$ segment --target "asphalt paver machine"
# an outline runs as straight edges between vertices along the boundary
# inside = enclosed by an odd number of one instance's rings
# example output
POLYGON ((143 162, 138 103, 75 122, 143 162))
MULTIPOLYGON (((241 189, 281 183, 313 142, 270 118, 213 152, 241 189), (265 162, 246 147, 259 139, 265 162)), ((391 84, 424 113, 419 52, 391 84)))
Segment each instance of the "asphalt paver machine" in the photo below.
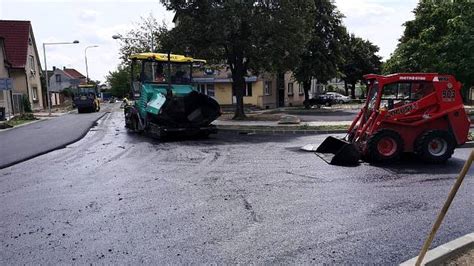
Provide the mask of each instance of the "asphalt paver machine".
POLYGON ((421 160, 431 163, 443 163, 451 157, 455 148, 467 141, 470 124, 470 120, 465 111, 461 95, 461 84, 453 76, 433 73, 402 73, 384 76, 372 74, 364 76, 368 84, 368 94, 365 104, 352 123, 346 136, 342 139, 330 136, 315 150, 318 155, 326 161, 332 164, 341 165, 357 164, 361 158, 370 162, 391 162, 398 159, 402 153, 415 153, 421 160))
POLYGON ((210 123, 221 115, 220 105, 211 97, 199 92, 193 87, 192 80, 193 67, 205 63, 205 61, 181 55, 158 53, 141 53, 130 56, 131 62, 131 86, 130 97, 132 101, 124 107, 125 125, 129 130, 139 132, 148 132, 159 138, 177 135, 188 135, 205 137, 212 133, 217 133, 217 128, 210 123))

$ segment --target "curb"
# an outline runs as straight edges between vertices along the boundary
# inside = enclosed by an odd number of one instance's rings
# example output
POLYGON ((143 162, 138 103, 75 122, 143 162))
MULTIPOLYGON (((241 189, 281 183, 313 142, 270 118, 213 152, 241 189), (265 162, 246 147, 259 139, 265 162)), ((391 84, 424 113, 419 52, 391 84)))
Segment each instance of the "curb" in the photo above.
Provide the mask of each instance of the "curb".
MULTIPOLYGON (((474 233, 470 233, 452 241, 437 247, 427 252, 427 253, 423 261, 422 265, 440 265, 450 258, 461 253, 466 250, 470 248, 474 247, 474 233)), ((418 256, 411 259, 400 264, 402 266, 408 266, 415 265, 418 256)))
POLYGON ((16 126, 14 126, 10 128, 0 129, 0 132, 3 132, 15 129, 16 128, 22 127, 28 125, 39 122, 43 121, 45 119, 39 119, 39 118, 35 120, 32 120, 29 122, 24 123, 16 126))
MULTIPOLYGON (((78 141, 84 137, 97 122, 99 120, 103 118, 106 114, 110 114, 110 112, 104 112, 104 113, 91 123, 90 126, 85 129, 84 130, 78 137, 72 140, 57 146, 58 147, 51 148, 46 150, 26 157, 0 166, 0 170, 14 165, 34 158, 48 153, 57 150, 64 148, 69 145, 78 141)), ((37 120, 40 121, 45 121, 43 120, 37 120)), ((15 128, 10 128, 12 129, 16 128, 14 127, 15 128)))
POLYGON ((228 132, 239 134, 255 134, 259 133, 264 134, 294 134, 303 135, 330 134, 334 133, 335 134, 347 133, 347 130, 315 130, 307 129, 309 130, 299 129, 283 129, 279 128, 275 129, 248 129, 244 127, 237 128, 223 127, 217 126, 219 131, 228 132))

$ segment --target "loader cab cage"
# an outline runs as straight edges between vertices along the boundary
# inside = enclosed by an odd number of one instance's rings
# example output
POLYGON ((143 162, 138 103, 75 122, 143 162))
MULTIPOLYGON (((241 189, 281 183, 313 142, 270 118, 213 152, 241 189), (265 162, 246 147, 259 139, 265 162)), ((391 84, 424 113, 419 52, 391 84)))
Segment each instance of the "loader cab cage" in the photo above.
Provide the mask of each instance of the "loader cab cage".
POLYGON ((380 108, 384 108, 390 110, 406 104, 414 102, 436 91, 432 82, 424 81, 401 81, 385 84, 380 89, 380 85, 377 80, 369 80, 369 91, 367 99, 367 111, 374 111, 380 108))
POLYGON ((434 92, 434 87, 432 82, 428 82, 424 81, 422 82, 418 81, 408 82, 405 81, 401 82, 390 83, 385 85, 382 90, 380 106, 389 110, 414 102, 434 92))

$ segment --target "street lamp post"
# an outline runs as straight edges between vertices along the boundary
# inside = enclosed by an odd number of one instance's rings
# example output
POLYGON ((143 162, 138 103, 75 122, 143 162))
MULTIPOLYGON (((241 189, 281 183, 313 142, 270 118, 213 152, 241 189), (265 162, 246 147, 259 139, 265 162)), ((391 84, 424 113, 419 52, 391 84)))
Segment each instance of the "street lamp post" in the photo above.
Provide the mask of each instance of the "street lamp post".
POLYGON ((128 40, 136 40, 148 42, 150 43, 151 52, 154 52, 154 42, 153 33, 151 36, 151 43, 150 40, 139 38, 128 38, 124 37, 120 34, 116 34, 112 36, 113 39, 128 40))
POLYGON ((47 67, 46 52, 46 45, 56 45, 77 44, 80 42, 77 40, 72 41, 74 42, 65 42, 47 43, 43 43, 44 60, 45 68, 46 89, 47 93, 48 101, 48 108, 49 116, 51 116, 51 97, 49 89, 49 80, 47 67))
POLYGON ((91 46, 87 46, 84 51, 85 57, 86 74, 86 82, 88 85, 89 81, 88 67, 87 54, 87 49, 92 48, 100 47, 97 45, 93 45, 91 46))

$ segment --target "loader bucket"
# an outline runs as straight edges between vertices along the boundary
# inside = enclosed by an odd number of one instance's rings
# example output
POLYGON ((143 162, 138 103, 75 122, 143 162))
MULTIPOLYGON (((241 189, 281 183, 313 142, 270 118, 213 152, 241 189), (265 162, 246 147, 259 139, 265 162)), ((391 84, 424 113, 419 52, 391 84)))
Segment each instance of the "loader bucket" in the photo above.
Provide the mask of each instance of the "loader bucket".
POLYGON ((330 136, 323 141, 323 142, 316 150, 316 154, 325 161, 330 164, 337 165, 357 165, 360 158, 360 153, 356 146, 352 143, 348 142, 344 140, 330 136))

